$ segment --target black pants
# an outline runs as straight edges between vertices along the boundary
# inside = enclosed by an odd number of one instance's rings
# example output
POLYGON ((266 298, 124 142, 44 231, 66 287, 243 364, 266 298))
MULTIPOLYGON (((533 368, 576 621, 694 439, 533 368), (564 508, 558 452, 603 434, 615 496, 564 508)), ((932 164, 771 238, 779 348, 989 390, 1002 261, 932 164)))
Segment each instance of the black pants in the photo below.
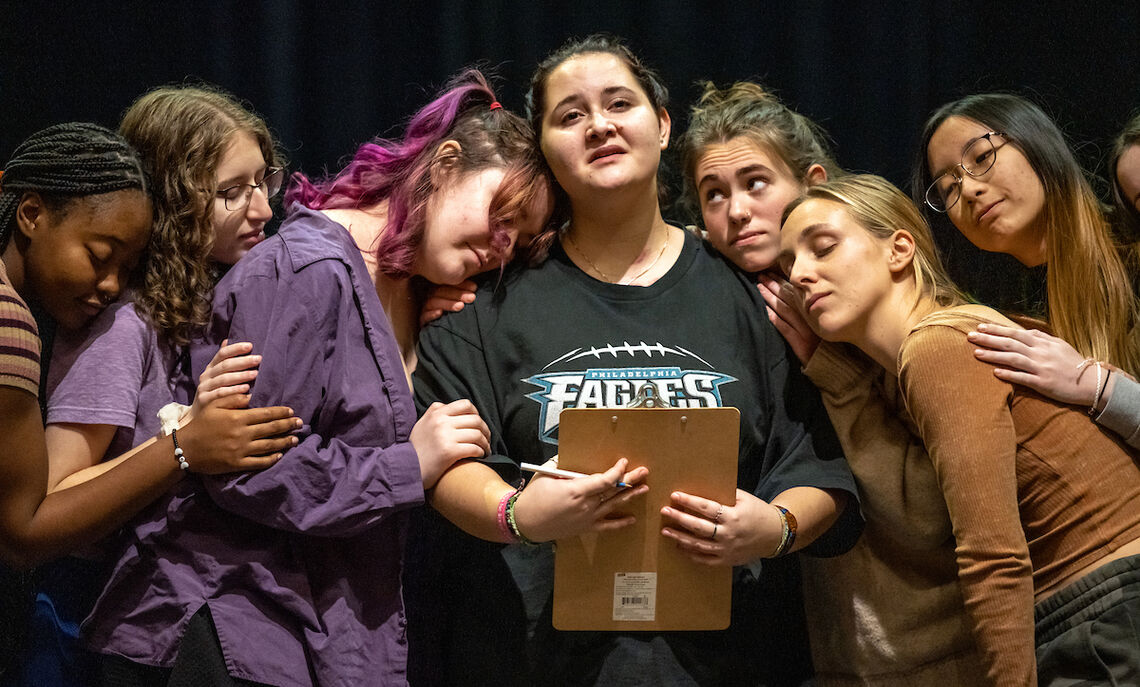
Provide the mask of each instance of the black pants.
POLYGON ((191 619, 180 643, 178 655, 172 668, 163 668, 141 664, 116 656, 105 657, 102 670, 102 682, 105 687, 151 687, 162 685, 169 687, 259 687, 262 683, 231 677, 228 673, 215 626, 207 606, 203 606, 191 619))
POLYGON ((1038 682, 1041 687, 1068 687, 1100 685, 1133 686, 1140 684, 1140 556, 1130 556, 1105 565, 1066 587, 1036 606, 1036 654, 1038 665, 1038 682))

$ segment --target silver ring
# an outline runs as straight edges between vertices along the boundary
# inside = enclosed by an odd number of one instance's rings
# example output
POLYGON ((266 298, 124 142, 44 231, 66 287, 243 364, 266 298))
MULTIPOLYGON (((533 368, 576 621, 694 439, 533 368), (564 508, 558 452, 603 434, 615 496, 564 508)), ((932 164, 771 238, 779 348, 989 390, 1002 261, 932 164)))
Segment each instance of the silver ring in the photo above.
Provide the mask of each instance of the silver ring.
POLYGON ((719 524, 714 522, 714 528, 710 537, 710 541, 715 541, 715 538, 719 524))
POLYGON ((723 514, 723 510, 724 506, 720 505, 714 519, 714 525, 719 523, 723 514))

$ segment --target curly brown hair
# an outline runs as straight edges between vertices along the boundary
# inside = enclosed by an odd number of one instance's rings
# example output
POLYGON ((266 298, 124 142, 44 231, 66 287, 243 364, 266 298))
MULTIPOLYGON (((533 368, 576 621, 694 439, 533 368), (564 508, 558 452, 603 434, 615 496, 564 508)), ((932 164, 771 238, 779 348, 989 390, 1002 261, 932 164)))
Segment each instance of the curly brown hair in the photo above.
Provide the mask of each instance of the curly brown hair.
POLYGON ((141 96, 125 111, 119 131, 139 153, 152 182, 155 211, 155 222, 134 301, 140 313, 170 345, 185 345, 194 332, 208 323, 214 279, 210 257, 214 239, 213 216, 217 168, 235 133, 246 132, 254 137, 269 168, 284 165, 264 120, 228 93, 209 85, 159 87, 141 96))

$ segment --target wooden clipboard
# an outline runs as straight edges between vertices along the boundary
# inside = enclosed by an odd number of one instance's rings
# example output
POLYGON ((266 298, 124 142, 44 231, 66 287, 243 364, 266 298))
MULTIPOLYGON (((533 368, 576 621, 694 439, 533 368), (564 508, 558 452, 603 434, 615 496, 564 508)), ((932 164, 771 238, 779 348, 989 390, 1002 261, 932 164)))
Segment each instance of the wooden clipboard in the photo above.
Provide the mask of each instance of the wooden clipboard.
POLYGON ((730 504, 735 503, 739 432, 739 411, 735 408, 688 408, 646 407, 614 409, 565 409, 559 416, 559 468, 589 473, 605 471, 620 457, 627 457, 631 467, 648 466, 650 492, 632 502, 631 511, 637 518, 637 524, 614 532, 590 533, 556 541, 553 626, 561 630, 637 631, 714 630, 726 628, 730 623, 732 568, 697 564, 680 553, 674 542, 661 535, 660 509, 670 502, 671 493, 678 490, 730 504))

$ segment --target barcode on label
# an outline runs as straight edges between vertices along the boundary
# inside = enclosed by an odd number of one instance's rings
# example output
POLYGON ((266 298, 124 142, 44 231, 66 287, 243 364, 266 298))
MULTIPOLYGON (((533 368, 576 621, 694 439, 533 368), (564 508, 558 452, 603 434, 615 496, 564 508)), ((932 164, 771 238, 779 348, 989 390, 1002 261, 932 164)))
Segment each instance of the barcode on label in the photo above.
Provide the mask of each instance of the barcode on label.
POLYGON ((649 603, 649 596, 634 596, 632 597, 621 597, 621 605, 643 605, 649 603))

